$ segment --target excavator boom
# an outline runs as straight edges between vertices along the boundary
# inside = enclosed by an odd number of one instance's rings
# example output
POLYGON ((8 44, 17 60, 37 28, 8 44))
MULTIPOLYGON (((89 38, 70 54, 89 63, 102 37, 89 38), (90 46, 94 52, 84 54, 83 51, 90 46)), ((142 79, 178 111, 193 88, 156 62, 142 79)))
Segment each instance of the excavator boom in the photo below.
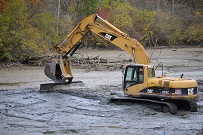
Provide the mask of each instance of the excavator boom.
POLYGON ((136 40, 130 37, 125 33, 120 30, 111 24, 107 21, 103 19, 96 14, 94 14, 89 16, 80 22, 67 37, 66 40, 68 40, 68 43, 65 48, 62 44, 56 47, 56 55, 52 57, 52 62, 48 64, 45 68, 45 74, 51 79, 56 82, 61 82, 72 81, 73 76, 72 75, 70 68, 70 64, 69 59, 74 53, 78 48, 84 37, 85 36, 91 34, 89 33, 93 33, 101 37, 117 46, 123 50, 129 53, 134 61, 136 63, 149 65, 150 64, 150 60, 145 50, 141 44, 136 40), (100 21, 102 23, 99 23, 99 19, 100 21))

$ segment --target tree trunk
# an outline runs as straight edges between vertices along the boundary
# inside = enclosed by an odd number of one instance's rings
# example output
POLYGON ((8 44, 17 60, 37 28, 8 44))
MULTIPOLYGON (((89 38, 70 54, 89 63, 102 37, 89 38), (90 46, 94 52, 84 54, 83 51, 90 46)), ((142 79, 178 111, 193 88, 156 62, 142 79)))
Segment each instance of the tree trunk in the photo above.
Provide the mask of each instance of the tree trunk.
POLYGON ((160 8, 161 3, 160 5, 161 1, 162 0, 157 0, 157 11, 158 11, 162 10, 160 9, 161 7, 160 8))

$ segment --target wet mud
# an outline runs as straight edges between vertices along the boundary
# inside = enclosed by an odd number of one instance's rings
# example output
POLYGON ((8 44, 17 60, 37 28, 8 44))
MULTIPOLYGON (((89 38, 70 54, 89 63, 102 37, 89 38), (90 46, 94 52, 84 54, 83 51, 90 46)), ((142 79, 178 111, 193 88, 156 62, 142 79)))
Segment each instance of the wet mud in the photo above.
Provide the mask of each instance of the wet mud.
MULTIPOLYGON (((5 135, 21 134, 22 135, 55 135, 76 134, 87 135, 116 134, 121 135, 125 134, 140 135, 147 134, 152 135, 156 134, 160 135, 164 134, 189 135, 199 135, 203 133, 203 94, 202 90, 203 70, 203 57, 202 48, 192 48, 190 49, 170 49, 162 50, 161 54, 155 52, 152 58, 155 65, 157 61, 163 61, 165 65, 164 73, 167 73, 166 76, 173 76, 178 77, 183 73, 185 78, 192 78, 199 81, 199 98, 197 102, 198 106, 198 112, 193 112, 178 110, 178 114, 172 115, 169 113, 163 113, 156 110, 145 105, 137 103, 128 103, 116 104, 108 103, 108 98, 112 96, 123 95, 122 88, 122 70, 108 71, 92 71, 88 72, 84 69, 73 69, 74 81, 82 81, 82 83, 54 87, 53 92, 39 92, 40 84, 45 83, 51 83, 52 81, 45 76, 42 67, 18 67, 4 68, 0 69, 0 134, 5 135), (170 67, 170 73, 168 73, 168 67, 170 67), (168 54, 173 53, 173 57, 168 54)), ((101 52, 101 56, 111 57, 111 55, 115 55, 125 53, 121 51, 116 51, 112 52, 101 52)), ((157 71, 157 75, 161 75, 162 70, 158 69, 157 71)), ((148 50, 149 54, 153 54, 153 50, 148 50)), ((95 52, 91 52, 87 55, 94 55, 95 52)), ((127 59, 129 58, 126 54, 122 56, 127 59)))

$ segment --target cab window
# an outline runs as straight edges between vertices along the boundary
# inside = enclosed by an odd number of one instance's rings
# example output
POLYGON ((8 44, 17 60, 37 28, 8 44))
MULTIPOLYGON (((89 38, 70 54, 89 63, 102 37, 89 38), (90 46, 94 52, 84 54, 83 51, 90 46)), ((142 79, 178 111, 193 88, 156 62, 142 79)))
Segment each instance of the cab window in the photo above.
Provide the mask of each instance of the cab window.
POLYGON ((126 75, 126 81, 131 81, 132 79, 133 72, 133 68, 131 67, 130 66, 127 70, 126 75))
POLYGON ((128 67, 125 73, 124 86, 124 88, 127 88, 133 85, 140 84, 144 82, 144 71, 143 67, 137 66, 137 67, 135 66, 131 66, 133 67, 128 67))
POLYGON ((155 73, 154 68, 148 68, 148 78, 152 78, 155 77, 155 73))

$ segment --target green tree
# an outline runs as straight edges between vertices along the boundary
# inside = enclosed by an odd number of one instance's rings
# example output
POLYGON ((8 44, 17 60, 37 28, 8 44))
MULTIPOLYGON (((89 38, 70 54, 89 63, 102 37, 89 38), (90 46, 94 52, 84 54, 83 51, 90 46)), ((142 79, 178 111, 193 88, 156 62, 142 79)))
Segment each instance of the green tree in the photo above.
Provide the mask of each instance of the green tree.
POLYGON ((132 16, 131 18, 130 13, 132 9, 131 4, 127 1, 129 0, 120 0, 116 1, 113 1, 112 4, 112 13, 113 11, 111 19, 112 23, 120 29, 126 32, 131 29, 132 29, 133 23, 132 16))
POLYGON ((186 43, 192 44, 194 45, 198 44, 202 45, 203 37, 203 25, 196 24, 196 25, 189 26, 186 30, 184 35, 184 39, 186 43))
POLYGON ((159 42, 166 45, 176 45, 182 43, 183 39, 183 27, 181 19, 168 12, 162 12, 164 13, 159 13, 158 16, 159 17, 156 21, 156 32, 158 38, 159 36, 159 42))
POLYGON ((41 55, 47 50, 49 49, 49 44, 50 44, 56 40, 54 23, 55 17, 53 20, 53 15, 50 14, 52 13, 40 12, 35 12, 33 15, 33 10, 29 9, 29 3, 24 0, 7 0, 6 3, 6 9, 2 12, 1 13, 0 18, 1 22, 0 29, 0 36, 1 34, 0 41, 0 59, 8 60, 17 59, 21 60, 30 57, 41 55))
POLYGON ((99 0, 79 0, 78 3, 78 13, 81 15, 85 15, 86 16, 90 15, 94 13, 96 13, 97 7, 98 9, 99 0))
POLYGON ((145 45, 154 45, 157 37, 156 38, 155 31, 154 27, 156 23, 155 21, 156 11, 142 10, 140 10, 136 8, 134 8, 132 13, 133 23, 133 34, 135 38, 139 40, 145 45))
POLYGON ((56 29, 56 20, 54 15, 47 12, 44 12, 36 14, 30 19, 30 24, 39 31, 41 39, 40 40, 40 44, 43 46, 49 45, 47 46, 51 47, 59 42, 59 40, 57 36, 56 29))
POLYGON ((6 3, 6 10, 1 13, 0 19, 2 23, 1 22, 1 27, 0 29, 2 30, 1 33, 1 50, 3 50, 1 56, 1 58, 8 58, 10 59, 14 57, 15 53, 15 51, 19 46, 20 39, 19 38, 19 34, 21 31, 23 29, 27 27, 26 20, 26 19, 28 16, 27 12, 26 11, 26 3, 23 1, 25 0, 7 0, 6 3))

